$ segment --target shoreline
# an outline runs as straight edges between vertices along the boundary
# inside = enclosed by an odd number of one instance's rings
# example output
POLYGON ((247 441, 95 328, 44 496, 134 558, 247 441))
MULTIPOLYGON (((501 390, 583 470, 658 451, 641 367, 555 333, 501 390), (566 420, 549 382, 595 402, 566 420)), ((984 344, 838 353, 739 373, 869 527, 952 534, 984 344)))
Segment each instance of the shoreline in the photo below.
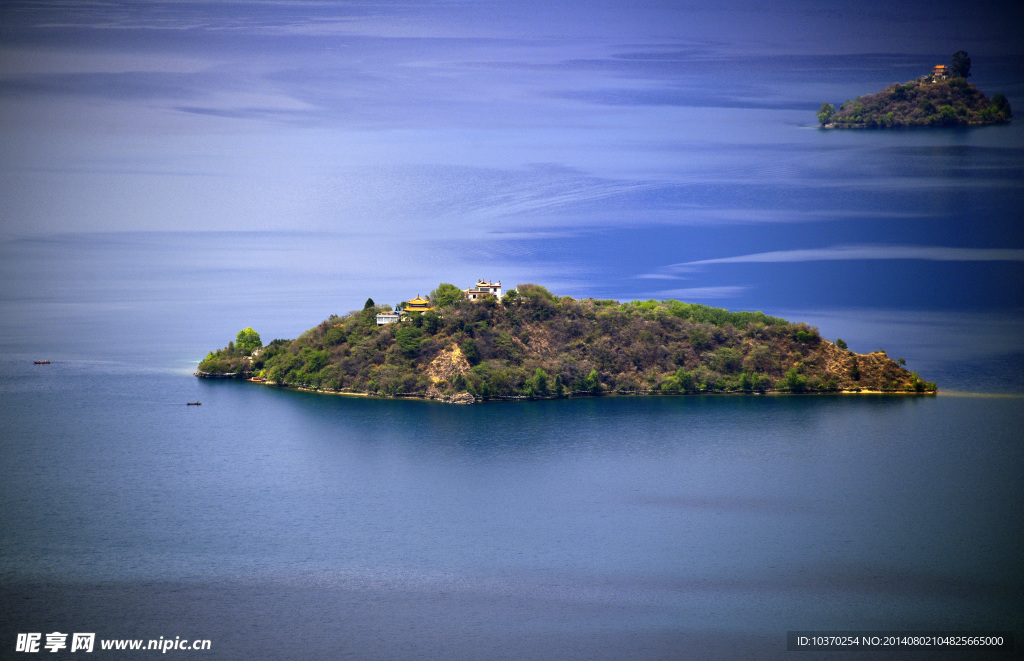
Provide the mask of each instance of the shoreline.
POLYGON ((846 130, 866 130, 870 131, 877 130, 881 131, 890 130, 908 130, 963 129, 974 128, 988 126, 996 126, 1009 125, 1013 120, 1005 121, 983 122, 969 122, 965 124, 943 125, 921 125, 903 124, 888 126, 848 125, 829 124, 812 127, 823 130, 837 130, 841 131, 846 130))
MULTIPOLYGON (((681 397, 704 396, 829 396, 852 395, 917 396, 936 396, 940 394, 940 390, 920 392, 912 391, 850 390, 793 392, 773 390, 769 391, 715 391, 684 393, 668 393, 649 391, 604 391, 597 393, 582 391, 567 392, 563 397, 549 396, 537 396, 533 397, 521 396, 490 397, 485 400, 465 392, 446 397, 435 397, 415 394, 377 395, 363 392, 326 390, 287 385, 276 385, 268 382, 264 379, 210 374, 197 372, 193 375, 200 378, 243 380, 250 383, 281 389, 325 395, 332 395, 392 400, 432 401, 440 403, 466 405, 493 402, 508 402, 541 401, 589 397, 681 397), (466 394, 474 399, 466 401, 466 394)), ((963 396, 986 396, 960 393, 941 393, 963 396)))

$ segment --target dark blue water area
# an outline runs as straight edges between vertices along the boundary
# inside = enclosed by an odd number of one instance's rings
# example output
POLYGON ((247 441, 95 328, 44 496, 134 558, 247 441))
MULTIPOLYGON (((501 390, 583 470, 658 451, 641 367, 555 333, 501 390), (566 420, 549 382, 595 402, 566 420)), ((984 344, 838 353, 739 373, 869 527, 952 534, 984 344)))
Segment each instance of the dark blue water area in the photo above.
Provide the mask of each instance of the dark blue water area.
POLYGON ((782 652, 787 629, 1024 629, 1022 546, 1024 400, 1010 397, 932 397, 814 396, 602 398, 460 407, 424 402, 318 395, 231 381, 203 381, 170 369, 139 373, 122 363, 67 360, 40 367, 4 359, 0 407, 0 498, 5 632, 94 627, 109 636, 191 635, 214 640, 215 658, 283 658, 296 639, 316 638, 325 650, 372 658, 412 658, 427 651, 464 658, 499 656, 570 657, 673 656, 672 647, 701 640, 712 657, 782 652))
POLYGON ((520 236, 480 248, 495 258, 510 256, 531 264, 559 263, 590 278, 585 290, 621 297, 676 288, 747 286, 724 304, 761 306, 827 300, 836 305, 965 310, 1021 307, 1021 260, 951 257, 929 261, 914 256, 828 260, 779 255, 767 261, 741 261, 751 255, 856 246, 893 247, 903 246, 969 249, 1019 249, 1024 243, 1019 210, 1024 202, 1024 129, 1018 125, 932 131, 828 131, 775 123, 770 138, 732 132, 729 143, 704 146, 687 154, 701 170, 690 179, 649 186, 593 201, 566 223, 551 222, 563 235, 520 236))

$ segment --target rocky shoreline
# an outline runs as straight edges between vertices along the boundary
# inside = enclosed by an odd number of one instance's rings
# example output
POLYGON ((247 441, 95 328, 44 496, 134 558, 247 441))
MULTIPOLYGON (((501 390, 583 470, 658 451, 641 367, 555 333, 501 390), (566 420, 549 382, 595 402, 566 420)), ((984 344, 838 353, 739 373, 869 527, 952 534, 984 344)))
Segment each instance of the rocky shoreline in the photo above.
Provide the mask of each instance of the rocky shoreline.
POLYGON ((938 394, 937 390, 921 392, 903 391, 888 391, 869 389, 857 389, 816 392, 812 391, 798 392, 771 390, 760 392, 710 391, 686 393, 667 393, 654 389, 630 391, 604 391, 596 393, 586 391, 566 392, 561 398, 553 395, 517 396, 494 396, 484 399, 465 392, 450 394, 439 393, 433 394, 399 393, 388 395, 350 391, 338 391, 285 384, 280 385, 268 382, 264 379, 244 374, 220 374, 197 371, 192 376, 208 379, 228 379, 241 380, 260 385, 325 395, 333 395, 382 399, 395 399, 433 401, 449 404, 467 405, 486 402, 510 402, 547 400, 589 397, 669 397, 710 395, 715 396, 771 396, 794 395, 877 395, 918 396, 925 395, 934 396, 938 394))

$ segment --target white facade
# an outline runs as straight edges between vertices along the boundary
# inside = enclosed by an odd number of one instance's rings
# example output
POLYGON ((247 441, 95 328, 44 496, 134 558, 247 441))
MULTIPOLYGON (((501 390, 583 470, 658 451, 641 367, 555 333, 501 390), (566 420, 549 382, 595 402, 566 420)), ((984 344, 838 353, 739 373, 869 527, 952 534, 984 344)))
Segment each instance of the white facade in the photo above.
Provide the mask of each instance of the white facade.
POLYGON ((376 315, 376 321, 377 325, 384 325, 397 322, 400 320, 400 315, 398 312, 389 311, 385 312, 382 312, 376 315))
POLYGON ((481 280, 472 288, 464 290, 467 299, 475 301, 486 295, 492 296, 499 300, 502 298, 502 290, 500 281, 492 282, 481 280))

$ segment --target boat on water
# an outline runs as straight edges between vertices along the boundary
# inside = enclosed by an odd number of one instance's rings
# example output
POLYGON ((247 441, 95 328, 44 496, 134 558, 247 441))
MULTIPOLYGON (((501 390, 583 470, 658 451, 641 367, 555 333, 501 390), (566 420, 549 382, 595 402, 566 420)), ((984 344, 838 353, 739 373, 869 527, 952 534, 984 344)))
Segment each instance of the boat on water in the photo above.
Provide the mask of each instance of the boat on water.
POLYGON ((197 406, 201 405, 201 402, 197 401, 195 402, 187 402, 187 406, 197 406))
POLYGON ((52 362, 48 360, 44 360, 42 361, 33 361, 35 365, 36 364, 49 364, 52 362))

